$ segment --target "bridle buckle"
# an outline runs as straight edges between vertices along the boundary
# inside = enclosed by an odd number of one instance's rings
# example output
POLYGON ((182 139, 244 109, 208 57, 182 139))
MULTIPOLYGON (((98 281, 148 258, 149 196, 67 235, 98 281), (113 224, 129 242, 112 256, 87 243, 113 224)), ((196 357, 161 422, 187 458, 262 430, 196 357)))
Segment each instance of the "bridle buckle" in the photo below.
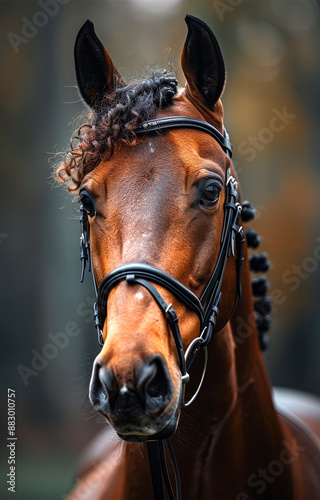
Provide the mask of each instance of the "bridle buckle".
POLYGON ((165 313, 167 321, 169 324, 178 323, 178 318, 172 306, 172 303, 170 303, 165 310, 165 313))
POLYGON ((189 373, 185 373, 187 374, 181 376, 181 381, 183 385, 185 385, 189 382, 190 378, 190 377, 189 373))

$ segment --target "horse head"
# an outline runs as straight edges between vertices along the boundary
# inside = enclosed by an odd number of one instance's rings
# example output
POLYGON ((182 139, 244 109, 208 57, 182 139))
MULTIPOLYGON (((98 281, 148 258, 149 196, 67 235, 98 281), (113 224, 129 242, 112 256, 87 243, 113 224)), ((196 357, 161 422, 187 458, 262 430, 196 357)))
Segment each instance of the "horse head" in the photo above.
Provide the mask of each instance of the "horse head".
POLYGON ((134 449, 145 449, 128 443, 116 454, 108 432, 103 463, 99 444, 97 467, 85 474, 86 485, 101 472, 104 481, 89 488, 89 498, 150 498, 152 486, 155 498, 165 498, 163 481, 170 498, 175 498, 165 459, 169 452, 176 482, 176 498, 248 498, 261 493, 267 498, 319 498, 319 455, 309 434, 285 410, 275 411, 270 385, 259 347, 265 348, 272 304, 266 295, 267 281, 263 275, 251 281, 250 272, 266 272, 269 264, 265 253, 248 256, 247 247, 257 248, 260 239, 253 230, 246 230, 246 246, 240 221, 249 222, 255 211, 248 201, 240 204, 240 195, 231 157, 232 148, 223 124, 223 107, 220 99, 225 83, 224 63, 218 43, 207 25, 192 16, 187 16, 188 33, 180 59, 187 84, 182 89, 173 75, 159 70, 143 80, 126 84, 105 48, 95 34, 92 23, 87 21, 78 34, 75 46, 76 72, 80 94, 90 109, 87 123, 80 127, 68 155, 57 171, 59 176, 80 199, 82 280, 86 264, 91 265, 97 300, 94 306, 95 323, 102 348, 94 362, 89 394, 92 405, 105 417, 121 438, 127 441, 147 441, 152 484, 145 477, 146 458, 143 453, 133 456, 134 449), (175 432, 183 406, 190 405, 203 384, 201 393, 187 423, 181 417, 181 436, 187 431, 186 450, 179 450, 176 459, 169 438, 175 432), (204 378, 208 352, 211 358, 210 373, 204 378), (185 390, 187 382, 194 396, 187 401, 185 390), (197 436, 193 437, 190 422, 196 426, 197 436), (204 351, 204 370, 201 364, 200 350, 204 351), (262 484, 264 490, 252 490, 262 484), (184 480, 180 488, 179 473, 184 480))
POLYGON ((95 361, 90 386, 90 399, 94 407, 103 414, 123 439, 140 441, 171 436, 177 427, 187 374, 184 355, 190 345, 193 356, 205 338, 210 319, 205 308, 210 305, 217 316, 210 326, 211 334, 219 331, 230 320, 238 291, 234 285, 239 270, 231 236, 239 214, 226 217, 226 205, 232 215, 238 208, 236 191, 227 199, 228 182, 236 189, 235 175, 229 154, 230 148, 223 124, 223 107, 220 99, 225 83, 225 70, 220 48, 213 34, 206 24, 191 16, 187 16, 188 34, 183 48, 181 62, 186 81, 186 88, 178 88, 176 78, 163 71, 155 71, 151 77, 134 83, 126 84, 94 31, 92 23, 88 20, 78 34, 75 46, 76 74, 81 95, 90 108, 90 122, 78 131, 78 143, 61 169, 60 175, 73 179, 73 188, 79 195, 88 228, 94 276, 99 289, 97 317, 104 345, 95 361), (188 126, 169 126, 175 117, 187 118, 188 126), (208 291, 208 284, 219 264, 220 273, 208 291), (224 236, 227 241, 223 263, 219 262, 224 236), (214 286, 219 281, 216 302, 210 304, 214 286), (208 124, 208 130, 201 130, 201 124, 208 124))

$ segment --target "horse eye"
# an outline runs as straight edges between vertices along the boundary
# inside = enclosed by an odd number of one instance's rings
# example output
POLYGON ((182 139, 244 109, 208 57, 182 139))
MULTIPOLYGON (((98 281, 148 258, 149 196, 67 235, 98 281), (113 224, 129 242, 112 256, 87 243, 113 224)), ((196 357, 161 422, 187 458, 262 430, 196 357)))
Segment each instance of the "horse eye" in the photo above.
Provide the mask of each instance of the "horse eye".
POLYGON ((200 205, 209 207, 212 206, 216 205, 219 199, 220 194, 222 187, 220 183, 218 181, 214 180, 206 180, 206 182, 201 184, 200 188, 200 193, 199 200, 198 200, 200 205))
POLYGON ((79 194, 80 200, 82 204, 84 209, 90 217, 93 217, 95 214, 95 207, 93 199, 89 196, 87 192, 80 192, 79 194))

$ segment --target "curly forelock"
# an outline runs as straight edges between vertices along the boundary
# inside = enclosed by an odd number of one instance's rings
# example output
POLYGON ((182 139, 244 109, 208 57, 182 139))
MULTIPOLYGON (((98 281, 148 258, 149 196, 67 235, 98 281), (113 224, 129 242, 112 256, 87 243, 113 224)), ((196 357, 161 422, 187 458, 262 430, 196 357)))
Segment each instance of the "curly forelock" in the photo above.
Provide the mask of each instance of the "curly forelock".
POLYGON ((71 141, 70 149, 56 171, 57 178, 61 182, 67 182, 69 191, 77 191, 84 177, 100 163, 102 159, 110 159, 118 142, 123 141, 129 145, 136 145, 135 128, 143 121, 153 118, 157 109, 162 109, 170 105, 177 90, 178 83, 175 77, 164 70, 157 70, 152 73, 151 77, 125 86, 118 84, 113 92, 105 95, 103 99, 95 109, 91 119, 80 127, 71 141))

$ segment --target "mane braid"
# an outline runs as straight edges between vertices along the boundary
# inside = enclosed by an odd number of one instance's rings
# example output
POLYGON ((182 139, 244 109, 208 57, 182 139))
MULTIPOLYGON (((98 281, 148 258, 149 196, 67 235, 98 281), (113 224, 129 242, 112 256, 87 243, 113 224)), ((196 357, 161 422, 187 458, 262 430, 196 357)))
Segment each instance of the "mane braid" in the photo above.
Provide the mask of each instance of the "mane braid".
POLYGON ((177 91, 178 82, 174 75, 169 73, 165 70, 157 70, 152 73, 151 77, 122 86, 117 82, 115 90, 111 93, 105 95, 95 108, 88 123, 82 125, 71 140, 70 149, 66 154, 64 159, 57 169, 56 174, 60 182, 68 182, 68 190, 72 192, 77 191, 84 177, 100 163, 102 159, 110 159, 114 152, 116 146, 120 140, 131 146, 136 145, 136 137, 134 130, 141 122, 153 118, 157 109, 163 109, 172 103, 173 98, 177 91))

